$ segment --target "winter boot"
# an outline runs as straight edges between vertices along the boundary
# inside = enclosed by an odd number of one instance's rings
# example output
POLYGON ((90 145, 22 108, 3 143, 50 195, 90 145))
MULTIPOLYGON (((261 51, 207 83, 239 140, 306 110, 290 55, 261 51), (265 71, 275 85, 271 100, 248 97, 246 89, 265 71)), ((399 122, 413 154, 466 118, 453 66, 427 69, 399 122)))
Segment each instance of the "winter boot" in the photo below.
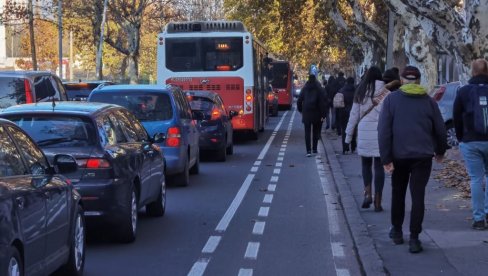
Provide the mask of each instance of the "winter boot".
POLYGON ((382 212, 383 210, 382 205, 381 207, 382 195, 381 193, 375 193, 374 204, 374 211, 377 212, 382 212))
POLYGON ((362 208, 366 208, 364 209, 370 208, 370 206, 372 202, 372 193, 371 188, 372 190, 371 184, 366 186, 365 185, 364 194, 364 199, 362 204, 362 208))

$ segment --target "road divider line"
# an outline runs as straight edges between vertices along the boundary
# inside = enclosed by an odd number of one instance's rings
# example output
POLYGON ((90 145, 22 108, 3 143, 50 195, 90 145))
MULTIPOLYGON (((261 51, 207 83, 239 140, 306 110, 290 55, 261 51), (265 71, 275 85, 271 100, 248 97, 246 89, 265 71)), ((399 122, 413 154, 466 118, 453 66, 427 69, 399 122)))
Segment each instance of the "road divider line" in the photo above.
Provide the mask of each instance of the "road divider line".
POLYGON ((337 242, 332 242, 331 245, 332 253, 334 257, 344 257, 345 255, 344 249, 343 247, 343 243, 337 242))
POLYGON ((202 276, 204 273, 207 266, 209 262, 209 259, 201 259, 195 263, 188 274, 188 276, 202 276))
POLYGON ((245 256, 243 256, 247 259, 257 259, 257 258, 259 251, 260 243, 258 242, 249 242, 246 249, 245 256))
POLYGON ((241 268, 239 271, 238 276, 252 276, 253 274, 253 269, 247 269, 241 268))
POLYGON ((267 217, 269 214, 269 209, 271 208, 267 207, 260 207, 258 214, 259 217, 267 217))
POLYGON ((278 156, 277 161, 283 161, 284 159, 284 157, 279 157, 278 156))
POLYGON ((211 236, 208 240, 204 247, 202 251, 202 253, 213 253, 217 247, 219 243, 221 240, 221 236, 211 236))
POLYGON ((263 221, 255 221, 255 222, 252 233, 255 235, 263 235, 265 226, 266 223, 263 221))
POLYGON ((258 171, 259 167, 252 167, 250 171, 253 172, 253 173, 258 171))
POLYGON ((269 184, 267 190, 271 192, 275 192, 276 188, 276 184, 269 184))
POLYGON ((282 167, 283 163, 281 162, 277 162, 275 165, 275 167, 282 167))
POLYGON ((279 175, 281 171, 282 170, 278 168, 273 170, 273 174, 278 174, 279 175))
POLYGON ((261 165, 261 161, 255 161, 254 164, 254 166, 260 166, 261 165))
POLYGON ((274 183, 278 182, 279 178, 278 176, 272 176, 270 180, 270 182, 276 182, 274 183))
POLYGON ((336 275, 339 276, 350 276, 350 273, 348 269, 336 269, 336 275))
POLYGON ((261 160, 264 158, 268 151, 273 141, 276 136, 276 134, 280 128, 288 112, 287 110, 282 116, 282 117, 277 125, 274 130, 272 135, 270 137, 265 145, 258 156, 257 160, 261 160))
POLYGON ((264 196, 263 203, 270 204, 272 203, 273 198, 273 194, 267 194, 264 196))

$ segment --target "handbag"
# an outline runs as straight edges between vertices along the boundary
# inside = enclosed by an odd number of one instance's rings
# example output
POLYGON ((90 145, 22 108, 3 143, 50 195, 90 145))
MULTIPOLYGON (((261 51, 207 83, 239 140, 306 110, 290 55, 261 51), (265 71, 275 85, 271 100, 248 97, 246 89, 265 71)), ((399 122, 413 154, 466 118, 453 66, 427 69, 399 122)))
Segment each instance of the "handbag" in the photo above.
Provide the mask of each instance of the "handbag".
POLYGON ((360 117, 359 121, 360 121, 367 115, 378 105, 392 92, 387 89, 384 89, 379 95, 373 98, 372 103, 373 103, 371 107, 367 109, 365 113, 360 117))

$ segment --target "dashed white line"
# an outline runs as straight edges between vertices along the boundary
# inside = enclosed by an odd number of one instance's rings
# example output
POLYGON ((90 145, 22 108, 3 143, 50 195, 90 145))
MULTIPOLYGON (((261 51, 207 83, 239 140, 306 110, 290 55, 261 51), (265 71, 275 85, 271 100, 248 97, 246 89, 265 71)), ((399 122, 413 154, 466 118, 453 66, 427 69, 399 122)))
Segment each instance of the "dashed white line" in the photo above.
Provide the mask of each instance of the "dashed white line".
POLYGON ((285 159, 283 157, 279 157, 278 156, 277 161, 283 161, 285 159))
POLYGON ((275 167, 282 167, 283 162, 282 164, 282 162, 277 162, 275 165, 275 167))
POLYGON ((259 217, 267 217, 269 214, 269 209, 271 208, 267 207, 260 207, 258 214, 259 217))
POLYGON ((254 164, 254 166, 260 166, 261 165, 261 161, 255 161, 254 164))
POLYGON ((286 154, 283 152, 279 152, 278 155, 283 156, 286 154))
POLYGON ((270 204, 271 204, 273 199, 273 195, 271 194, 267 194, 264 196, 263 203, 270 204))
POLYGON ((281 170, 281 169, 278 168, 273 170, 273 174, 280 174, 281 170))
POLYGON ((203 275, 207 266, 209 262, 209 259, 201 259, 195 263, 188 274, 188 276, 199 276, 203 275))
POLYGON ((202 253, 213 253, 217 247, 221 239, 221 236, 211 236, 208 240, 204 247, 202 251, 202 253))
POLYGON ((254 225, 252 233, 255 235, 263 235, 265 226, 266 223, 263 221, 256 221, 254 225))
POLYGON ((238 276, 252 276, 253 274, 253 269, 247 269, 241 268, 239 271, 238 276))
POLYGON ((271 192, 275 192, 276 188, 276 184, 269 184, 267 190, 271 192))
POLYGON ((246 250, 245 255, 244 257, 247 259, 257 259, 257 256, 259 251, 260 243, 258 242, 249 242, 246 250))
POLYGON ((273 141, 277 132, 280 128, 288 112, 287 110, 283 115, 281 119, 275 128, 273 134, 275 134, 275 135, 271 135, 266 144, 261 151, 257 159, 260 160, 262 160, 265 156, 269 149, 273 141))
POLYGON ((284 152, 286 149, 285 148, 281 148, 280 151, 280 152, 284 152))
POLYGON ((259 168, 260 167, 252 167, 250 171, 253 172, 257 172, 259 168))
POLYGON ((345 255, 344 251, 343 244, 338 242, 332 242, 331 245, 332 252, 333 256, 338 257, 344 257, 345 255))
POLYGON ((336 269, 336 275, 339 276, 350 276, 350 273, 348 269, 336 269))
POLYGON ((272 176, 270 180, 270 182, 278 182, 279 178, 278 176, 272 176))

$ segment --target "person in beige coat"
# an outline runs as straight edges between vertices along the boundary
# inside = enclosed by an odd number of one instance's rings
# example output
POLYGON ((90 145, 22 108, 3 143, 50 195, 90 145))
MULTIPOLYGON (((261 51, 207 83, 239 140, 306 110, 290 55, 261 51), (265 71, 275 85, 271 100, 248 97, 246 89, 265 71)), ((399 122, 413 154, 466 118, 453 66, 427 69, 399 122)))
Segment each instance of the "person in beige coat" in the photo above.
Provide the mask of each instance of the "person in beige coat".
POLYGON ((374 167, 375 201, 374 207, 376 212, 382 211, 381 200, 385 177, 385 173, 383 167, 380 157, 378 141, 378 132, 377 130, 382 101, 390 91, 385 88, 385 84, 382 79, 382 72, 378 67, 372 66, 366 73, 356 90, 354 100, 346 130, 346 137, 345 141, 348 145, 352 139, 357 125, 357 151, 359 156, 361 156, 363 183, 364 181, 364 199, 362 204, 362 208, 369 208, 373 201, 372 195, 373 165, 374 167))

